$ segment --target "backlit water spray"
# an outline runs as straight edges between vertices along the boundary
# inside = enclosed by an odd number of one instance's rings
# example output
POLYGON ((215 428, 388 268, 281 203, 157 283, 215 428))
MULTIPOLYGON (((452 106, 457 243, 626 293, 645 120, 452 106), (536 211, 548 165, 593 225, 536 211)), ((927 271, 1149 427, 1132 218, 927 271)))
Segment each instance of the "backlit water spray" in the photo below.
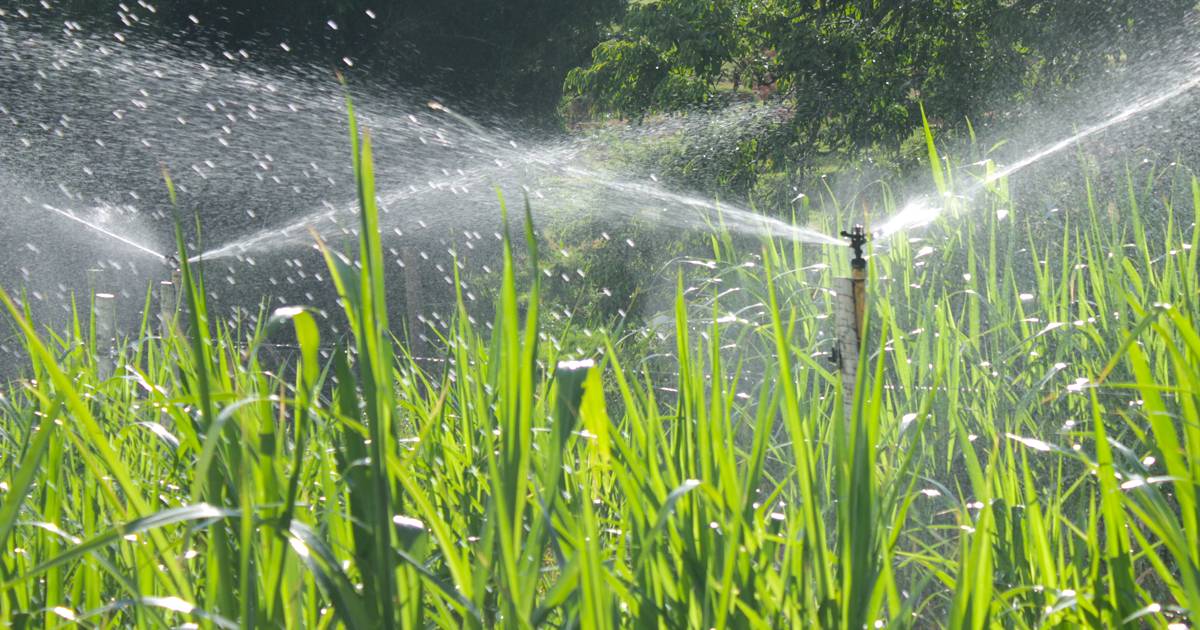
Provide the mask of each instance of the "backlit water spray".
MULTIPOLYGON (((997 170, 974 182, 963 190, 953 193, 965 201, 969 201, 989 185, 1009 177, 1098 133, 1121 124, 1176 100, 1188 96, 1191 91, 1200 86, 1200 69, 1195 69, 1173 85, 1152 96, 1141 98, 1107 118, 1063 139, 1037 149, 1018 161, 997 170)), ((927 196, 918 196, 906 202, 899 212, 874 228, 874 234, 881 239, 902 232, 929 224, 945 212, 948 204, 927 196)))
POLYGON ((599 174, 568 166, 563 172, 577 176, 587 182, 637 198, 658 200, 670 206, 688 208, 697 212, 682 214, 663 208, 661 212, 653 215, 656 221, 676 227, 702 230, 722 227, 736 233, 747 235, 776 237, 810 244, 831 245, 843 245, 842 241, 817 230, 798 226, 727 203, 715 203, 699 197, 674 193, 661 188, 640 183, 616 181, 599 174))
MULTIPOLYGON (((641 182, 622 177, 615 172, 599 170, 589 163, 597 147, 593 138, 559 139, 523 144, 497 130, 491 130, 435 101, 427 109, 448 119, 455 125, 443 128, 439 139, 449 146, 467 146, 479 151, 479 158, 452 170, 444 170, 441 178, 407 186, 381 185, 378 200, 386 215, 395 209, 398 215, 440 193, 451 193, 450 207, 443 205, 420 220, 421 227, 441 214, 459 214, 458 207, 470 207, 482 215, 495 205, 494 190, 514 190, 536 199, 535 212, 594 196, 596 207, 585 211, 608 218, 643 218, 657 225, 693 230, 707 230, 721 227, 742 235, 776 237, 810 244, 839 245, 840 241, 818 231, 785 222, 727 202, 717 203, 696 195, 668 190, 656 181, 641 182)), ((357 202, 348 201, 309 212, 283 225, 265 228, 197 254, 191 260, 210 260, 311 243, 310 229, 320 231, 342 223, 353 213, 357 202)), ((750 120, 766 116, 764 108, 735 107, 692 124, 721 125, 720 118, 750 120)), ((665 130, 649 125, 642 133, 677 133, 682 123, 678 119, 666 121, 665 130)), ((393 237, 403 237, 403 230, 393 229, 393 237)))
MULTIPOLYGON (((169 242, 173 231, 159 165, 167 167, 178 187, 181 217, 197 212, 204 234, 188 234, 200 259, 213 262, 213 291, 243 283, 258 298, 264 282, 300 301, 329 290, 314 267, 311 229, 337 247, 357 237, 356 196, 346 136, 344 94, 328 69, 259 63, 251 51, 231 51, 222 55, 176 43, 144 40, 137 31, 90 34, 71 24, 64 32, 28 28, 15 20, 0 24, 0 69, 6 82, 0 108, 0 139, 15 149, 0 156, 0 166, 24 188, 50 181, 50 190, 19 211, 58 216, 64 232, 74 223, 137 254, 165 258, 152 245, 169 242), (144 208, 99 222, 89 220, 86 210, 106 203, 144 208), (69 201, 56 198, 55 183, 69 201)), ((361 123, 375 139, 378 192, 385 246, 399 266, 416 261, 436 281, 452 281, 448 266, 462 263, 457 253, 484 247, 499 225, 497 189, 512 206, 527 196, 542 226, 547 216, 603 227, 634 224, 703 231, 718 229, 751 236, 769 236, 822 246, 840 243, 829 235, 757 213, 734 203, 664 186, 646 171, 611 158, 623 144, 636 147, 663 139, 750 134, 786 121, 790 113, 772 105, 738 104, 719 111, 650 120, 626 131, 569 136, 510 131, 495 121, 475 121, 419 94, 360 86, 351 77, 361 123)), ((957 193, 967 197, 1087 137, 1186 95, 1200 80, 1189 76, 1062 140, 1046 145, 957 193)), ((874 230, 884 237, 932 221, 948 203, 917 199, 874 230)), ((19 226, 5 238, 44 242, 42 232, 22 237, 19 226)), ((700 142, 703 151, 722 152, 723 145, 700 142)))
MULTIPOLYGON (((185 239, 204 265, 206 290, 216 312, 249 317, 266 296, 274 303, 324 304, 337 298, 314 245, 313 231, 337 250, 354 248, 360 222, 346 127, 345 95, 330 69, 288 63, 287 54, 264 64, 253 51, 234 50, 222 54, 184 42, 148 37, 134 25, 118 33, 92 32, 73 23, 58 30, 15 18, 0 23, 0 142, 12 150, 0 153, 0 172, 25 194, 0 199, 12 229, 0 235, 13 257, 4 268, 19 271, 35 302, 55 312, 81 290, 85 271, 98 268, 121 287, 114 291, 129 317, 143 285, 165 279, 167 268, 142 264, 147 257, 170 263, 162 244, 173 242, 175 216, 185 217, 185 239), (173 213, 160 173, 165 168, 174 182, 179 203, 173 213)), ((389 266, 400 275, 406 321, 442 321, 454 287, 463 286, 468 304, 485 294, 499 263, 500 193, 511 209, 529 199, 539 228, 555 239, 555 233, 584 234, 616 259, 656 257, 655 238, 674 239, 683 230, 713 230, 827 246, 839 242, 819 232, 760 214, 735 202, 665 185, 623 152, 685 139, 692 149, 720 153, 734 139, 769 130, 791 115, 780 104, 740 103, 723 109, 652 118, 640 124, 567 135, 514 129, 507 121, 465 116, 421 93, 373 86, 347 69, 360 125, 372 135, 381 230, 389 266)), ((574 242, 564 241, 558 249, 576 267, 561 275, 584 290, 585 263, 570 258, 574 242)))
POLYGON ((133 249, 152 256, 164 262, 168 260, 167 256, 156 251, 131 239, 109 230, 95 223, 90 222, 68 211, 43 203, 43 208, 84 226, 86 228, 128 246, 133 249))

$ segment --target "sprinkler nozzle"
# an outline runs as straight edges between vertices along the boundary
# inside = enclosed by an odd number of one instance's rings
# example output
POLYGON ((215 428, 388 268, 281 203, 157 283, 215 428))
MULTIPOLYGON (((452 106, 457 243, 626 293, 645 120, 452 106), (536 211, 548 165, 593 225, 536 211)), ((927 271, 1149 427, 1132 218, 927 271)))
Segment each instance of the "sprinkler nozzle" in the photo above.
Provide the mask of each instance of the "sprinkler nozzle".
POLYGON ((166 255, 163 259, 165 264, 173 271, 177 271, 181 269, 181 265, 179 260, 173 255, 166 255))
POLYGON ((856 269, 865 269, 866 263, 863 252, 864 247, 867 241, 867 235, 864 226, 860 224, 856 224, 849 232, 845 231, 841 231, 840 235, 849 239, 849 243, 854 252, 854 257, 851 261, 852 267, 856 269))

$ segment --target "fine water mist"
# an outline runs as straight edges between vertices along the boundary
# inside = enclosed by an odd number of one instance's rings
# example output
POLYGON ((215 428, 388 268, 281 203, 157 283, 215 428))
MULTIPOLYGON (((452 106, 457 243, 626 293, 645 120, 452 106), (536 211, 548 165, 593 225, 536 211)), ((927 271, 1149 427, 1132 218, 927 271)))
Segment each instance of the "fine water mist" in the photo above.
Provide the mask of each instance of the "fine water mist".
MULTIPOLYGON (((714 111, 653 118, 639 125, 593 133, 551 134, 508 127, 504 121, 469 118, 425 92, 378 87, 357 74, 348 59, 336 68, 260 62, 256 51, 231 50, 218 54, 184 42, 159 40, 134 27, 115 33, 91 32, 72 21, 51 28, 47 19, 13 17, 0 23, 1 142, 13 149, 0 153, 0 176, 10 192, 1 203, 12 227, 3 234, 4 270, 34 289, 34 297, 63 307, 88 270, 99 267, 133 300, 138 288, 168 275, 175 221, 182 222, 193 261, 205 261, 210 297, 236 311, 252 309, 266 296, 281 302, 325 303, 333 297, 314 246, 314 233, 336 248, 353 248, 359 227, 347 129, 346 92, 352 94, 361 127, 372 136, 383 242, 409 302, 422 295, 419 316, 442 322, 457 266, 467 287, 496 269, 501 203, 517 208, 528 198, 539 227, 559 223, 655 226, 663 239, 721 228, 747 237, 772 237, 816 245, 839 245, 839 238, 771 217, 737 203, 663 185, 653 174, 612 159, 613 147, 779 125, 790 115, 773 104, 740 103, 714 111), (161 175, 165 170, 175 183, 179 203, 172 207, 161 175), (349 90, 340 85, 336 71, 345 72, 349 90)), ((1194 51, 1155 73, 1153 86, 1106 94, 1089 116, 1042 124, 1064 133, 1048 143, 1044 132, 1030 132, 1008 164, 976 175, 968 167, 949 193, 961 206, 990 186, 1100 134, 1192 96, 1200 83, 1194 51)), ((896 214, 872 227, 880 239, 933 222, 950 204, 929 193, 911 195, 896 214)))
MULTIPOLYGON (((970 207, 970 201, 990 186, 1015 175, 1068 149, 1078 147, 1080 143, 1107 130, 1134 123, 1139 118, 1167 105, 1182 106, 1193 99, 1200 86, 1200 53, 1192 51, 1174 65, 1150 74, 1155 80, 1145 87, 1143 93, 1105 95, 1109 98, 1118 97, 1097 122, 1091 122, 1079 129, 1078 125, 1063 137, 1026 151, 1024 156, 1009 164, 990 169, 982 175, 966 173, 968 180, 957 188, 945 192, 947 199, 939 200, 935 194, 918 194, 906 200, 897 213, 872 228, 875 237, 882 239, 932 223, 952 205, 970 207)), ((1075 119, 1068 110, 1063 116, 1075 119)), ((972 166, 992 165, 990 161, 972 166)))
MULTIPOLYGON (((235 308, 250 307, 268 294, 281 301, 319 302, 332 296, 313 248, 314 232, 337 248, 352 247, 358 232, 356 191, 351 170, 345 91, 331 68, 258 64, 253 51, 238 50, 217 55, 186 44, 143 37, 140 32, 94 33, 70 22, 60 31, 14 19, 0 24, 0 66, 6 87, 0 139, 17 149, 0 155, 0 168, 7 178, 39 189, 39 195, 7 198, 5 212, 38 221, 37 231, 26 230, 21 219, 4 236, 6 246, 32 245, 21 256, 50 259, 69 233, 90 235, 75 246, 69 272, 46 295, 63 304, 89 267, 101 266, 143 285, 170 272, 165 258, 174 253, 174 221, 182 222, 194 260, 208 262, 210 297, 235 308), (169 172, 179 196, 176 207, 167 198, 162 172, 169 172), (145 275, 131 278, 127 258, 145 275)), ((651 175, 615 168, 606 155, 612 142, 638 143, 657 136, 774 124, 778 112, 767 106, 745 103, 714 112, 664 118, 621 133, 558 135, 506 129, 501 121, 472 120, 424 93, 375 87, 343 65, 361 127, 372 136, 384 246, 407 280, 449 289, 452 265, 491 272, 497 251, 501 201, 514 208, 528 198, 539 226, 556 222, 588 222, 616 226, 632 220, 669 229, 708 231, 719 225, 741 235, 789 239, 814 244, 837 244, 832 237, 765 216, 734 203, 668 188, 651 175)), ((423 309, 436 312, 439 301, 426 290, 423 309)))

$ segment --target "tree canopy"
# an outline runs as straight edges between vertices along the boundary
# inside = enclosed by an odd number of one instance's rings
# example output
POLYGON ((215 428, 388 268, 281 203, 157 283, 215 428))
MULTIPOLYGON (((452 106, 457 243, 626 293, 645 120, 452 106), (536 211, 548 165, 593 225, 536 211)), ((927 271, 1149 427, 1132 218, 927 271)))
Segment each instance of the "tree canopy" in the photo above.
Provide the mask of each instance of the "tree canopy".
POLYGON ((847 152, 874 146, 897 150, 920 122, 919 103, 945 121, 990 116, 1015 102, 1058 95, 1081 79, 1138 53, 1134 43, 1172 31, 1195 11, 1195 0, 1120 0, 1098 3, 1088 0, 631 0, 604 40, 593 49, 590 62, 570 72, 564 90, 573 110, 633 117, 688 108, 752 91, 783 98, 791 111, 791 129, 778 152, 800 160, 819 152, 847 152))

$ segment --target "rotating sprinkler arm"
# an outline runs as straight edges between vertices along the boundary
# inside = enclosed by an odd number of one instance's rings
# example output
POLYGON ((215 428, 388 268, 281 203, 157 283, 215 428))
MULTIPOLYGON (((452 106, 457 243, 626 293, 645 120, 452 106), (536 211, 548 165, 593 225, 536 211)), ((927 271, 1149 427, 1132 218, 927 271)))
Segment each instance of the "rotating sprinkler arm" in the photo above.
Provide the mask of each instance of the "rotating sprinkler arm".
POLYGON ((850 242, 850 246, 854 251, 854 257, 851 261, 851 265, 854 270, 865 270, 866 266, 866 262, 863 251, 867 241, 867 237, 865 229, 861 224, 857 224, 848 232, 843 230, 840 234, 843 237, 848 238, 850 242))

